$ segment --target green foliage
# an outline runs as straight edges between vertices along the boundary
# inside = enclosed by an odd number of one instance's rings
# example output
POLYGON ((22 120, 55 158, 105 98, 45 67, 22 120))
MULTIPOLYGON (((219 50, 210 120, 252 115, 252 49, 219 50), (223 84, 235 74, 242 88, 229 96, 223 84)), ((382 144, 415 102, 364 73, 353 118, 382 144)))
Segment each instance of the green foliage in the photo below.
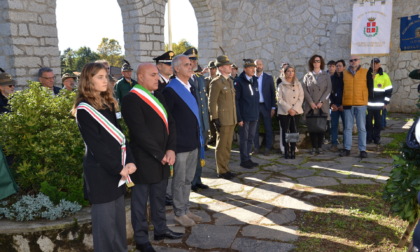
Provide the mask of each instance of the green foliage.
MULTIPOLYGON (((193 47, 193 45, 184 39, 183 39, 176 43, 172 43, 172 50, 175 54, 176 55, 181 54, 187 50, 188 49, 192 47, 193 47)), ((166 51, 170 50, 167 48, 169 48, 168 44, 165 44, 165 51, 166 51)))
POLYGON ((79 72, 81 71, 84 65, 90 62, 94 62, 94 61, 99 59, 101 57, 97 53, 93 51, 88 47, 80 47, 78 50, 74 51, 74 50, 70 48, 66 49, 60 57, 61 59, 61 63, 62 73, 71 73, 76 71, 79 72))
POLYGON ((114 39, 102 38, 102 40, 97 49, 99 55, 101 59, 104 59, 108 61, 111 66, 122 67, 123 57, 121 54, 121 47, 118 41, 114 39))
POLYGON ((7 205, 11 204, 7 201, 0 202, 0 206, 5 206, 0 208, 0 219, 4 218, 12 220, 22 221, 40 219, 46 219, 53 220, 67 216, 80 210, 81 206, 74 202, 70 202, 65 200, 61 200, 55 204, 51 202, 49 197, 41 193, 35 196, 31 196, 25 195, 18 200, 14 203, 9 206, 7 205))
POLYGON ((70 113, 75 97, 75 93, 64 90, 57 96, 53 96, 50 91, 43 87, 37 82, 29 82, 29 88, 15 93, 9 102, 12 112, 0 115, 0 140, 7 155, 12 155, 16 158, 12 168, 16 173, 16 180, 21 189, 27 192, 39 192, 41 189, 56 202, 63 198, 84 204, 82 184, 82 160, 84 149, 83 142, 74 119, 70 113))
POLYGON ((419 169, 420 165, 420 159, 418 158, 420 154, 420 150, 409 148, 404 144, 399 155, 393 155, 394 163, 394 167, 388 180, 384 190, 383 197, 385 200, 391 204, 391 211, 400 216, 404 220, 411 222, 414 222, 420 215, 420 209, 417 200, 417 194, 420 190, 420 173, 419 169))

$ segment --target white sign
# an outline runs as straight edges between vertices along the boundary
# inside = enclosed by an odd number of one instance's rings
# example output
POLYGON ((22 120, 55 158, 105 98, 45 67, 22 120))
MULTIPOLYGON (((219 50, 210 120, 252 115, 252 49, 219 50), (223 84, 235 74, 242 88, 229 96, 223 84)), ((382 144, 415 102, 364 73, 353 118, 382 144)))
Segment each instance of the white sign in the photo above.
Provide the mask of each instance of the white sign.
POLYGON ((360 55, 378 55, 389 54, 390 50, 391 27, 392 15, 392 0, 386 0, 384 4, 382 1, 377 1, 372 5, 368 2, 361 4, 356 2, 353 6, 352 35, 351 50, 351 54, 360 55))

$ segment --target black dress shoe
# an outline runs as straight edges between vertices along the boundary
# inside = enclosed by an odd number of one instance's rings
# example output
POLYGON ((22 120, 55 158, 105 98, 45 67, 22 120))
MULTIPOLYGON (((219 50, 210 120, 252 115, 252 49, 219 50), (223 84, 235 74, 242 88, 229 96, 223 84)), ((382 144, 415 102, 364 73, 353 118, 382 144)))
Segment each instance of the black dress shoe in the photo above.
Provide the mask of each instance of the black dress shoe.
POLYGON ((163 234, 159 235, 154 235, 154 240, 162 240, 166 238, 169 239, 179 239, 183 237, 184 233, 175 232, 169 229, 163 234))
POLYGON ((248 169, 252 169, 253 167, 253 163, 249 160, 242 162, 240 164, 241 167, 248 169))
POLYGON ((255 162, 254 162, 251 160, 249 160, 253 167, 255 167, 259 166, 259 164, 255 162))
POLYGON ((150 242, 146 242, 148 243, 138 244, 136 244, 136 249, 142 252, 155 252, 154 248, 153 247, 150 242))
POLYGON ((198 192, 198 188, 199 189, 197 185, 192 185, 191 188, 192 191, 197 192, 198 192))
POLYGON ((210 187, 204 184, 200 183, 201 184, 196 184, 196 188, 197 187, 204 190, 206 189, 210 189, 208 188, 210 187))
POLYGON ((234 176, 231 172, 227 172, 222 174, 217 174, 217 177, 219 178, 228 179, 226 180, 231 180, 235 177, 234 176))

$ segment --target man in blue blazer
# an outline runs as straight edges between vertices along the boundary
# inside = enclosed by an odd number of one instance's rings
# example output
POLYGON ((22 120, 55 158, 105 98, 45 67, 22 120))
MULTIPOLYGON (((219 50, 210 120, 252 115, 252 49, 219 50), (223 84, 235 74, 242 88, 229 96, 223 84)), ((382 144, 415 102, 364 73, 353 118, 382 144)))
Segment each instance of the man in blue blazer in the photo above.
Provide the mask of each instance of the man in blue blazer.
MULTIPOLYGON (((271 150, 273 146, 273 140, 272 117, 274 116, 276 107, 275 89, 274 84, 273 77, 268 74, 263 72, 264 66, 262 59, 256 59, 255 63, 257 67, 256 70, 256 77, 258 78, 259 100, 259 118, 263 121, 265 132, 265 150, 264 155, 269 155, 271 150)), ((259 127, 257 126, 254 142, 255 153, 258 153, 260 145, 259 140, 259 127)))

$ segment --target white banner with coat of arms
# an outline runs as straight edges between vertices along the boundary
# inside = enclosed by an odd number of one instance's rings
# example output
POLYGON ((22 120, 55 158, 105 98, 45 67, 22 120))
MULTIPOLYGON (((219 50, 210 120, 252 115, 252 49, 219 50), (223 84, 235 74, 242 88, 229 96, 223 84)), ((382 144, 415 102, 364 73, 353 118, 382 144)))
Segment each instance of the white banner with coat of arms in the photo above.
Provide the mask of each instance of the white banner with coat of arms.
POLYGON ((375 1, 373 5, 369 2, 361 3, 355 3, 353 7, 352 33, 351 52, 352 55, 378 55, 389 54, 390 50, 391 27, 392 15, 392 0, 386 0, 385 2, 381 1, 375 1))

